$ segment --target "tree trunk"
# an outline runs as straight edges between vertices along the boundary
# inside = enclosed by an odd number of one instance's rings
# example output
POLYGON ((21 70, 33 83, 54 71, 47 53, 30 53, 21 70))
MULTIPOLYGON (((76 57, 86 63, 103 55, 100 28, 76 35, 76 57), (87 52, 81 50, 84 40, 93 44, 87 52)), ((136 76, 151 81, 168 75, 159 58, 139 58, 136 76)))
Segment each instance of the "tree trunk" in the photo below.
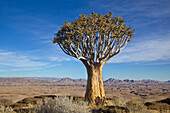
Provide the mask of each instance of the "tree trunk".
POLYGON ((96 104, 100 101, 101 102, 102 100, 102 102, 104 101, 106 96, 105 95, 104 87, 102 77, 102 72, 103 66, 102 66, 98 64, 94 65, 90 65, 89 67, 86 67, 87 69, 88 78, 87 83, 86 89, 85 100, 91 103, 96 104))

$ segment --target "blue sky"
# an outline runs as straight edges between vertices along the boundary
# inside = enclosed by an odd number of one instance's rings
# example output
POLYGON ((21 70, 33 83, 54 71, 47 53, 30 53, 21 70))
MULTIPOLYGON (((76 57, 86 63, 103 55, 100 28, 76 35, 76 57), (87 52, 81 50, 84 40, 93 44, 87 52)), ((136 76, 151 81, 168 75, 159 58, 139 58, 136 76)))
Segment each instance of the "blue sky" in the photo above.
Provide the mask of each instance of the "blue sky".
POLYGON ((170 0, 47 0, 0 0, 0 77, 57 77, 86 78, 87 76, 85 68, 80 61, 64 54, 59 47, 53 44, 50 40, 64 22, 66 19, 70 22, 75 20, 81 14, 90 14, 93 12, 105 14, 112 10, 115 16, 122 16, 126 21, 126 26, 132 26, 136 29, 135 34, 130 43, 117 55, 112 58, 105 66, 103 70, 103 79, 105 80, 109 78, 124 79, 136 79, 134 80, 149 79, 160 80, 164 81, 170 79, 170 6, 170 0))

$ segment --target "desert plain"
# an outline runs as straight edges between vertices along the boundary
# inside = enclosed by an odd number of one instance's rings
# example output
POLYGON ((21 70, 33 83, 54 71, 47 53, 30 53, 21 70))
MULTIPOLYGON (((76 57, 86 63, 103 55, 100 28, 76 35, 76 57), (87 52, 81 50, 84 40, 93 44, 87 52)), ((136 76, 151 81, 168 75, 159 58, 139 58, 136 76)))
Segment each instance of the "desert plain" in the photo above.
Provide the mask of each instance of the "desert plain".
MULTIPOLYGON (((86 80, 84 79, 58 78, 47 78, 49 77, 42 78, 36 77, 38 78, 0 78, 0 102, 2 102, 2 100, 7 100, 7 102, 3 104, 12 104, 17 102, 25 98, 39 96, 39 95, 43 95, 74 96, 79 96, 84 97, 86 89, 86 80)), ((131 80, 125 79, 127 80, 119 80, 111 78, 105 81, 104 80, 104 85, 107 99, 108 98, 116 98, 116 97, 129 99, 130 100, 137 100, 145 102, 152 101, 156 101, 168 98, 170 98, 170 83, 169 81, 161 82, 163 81, 149 80, 138 80, 140 81, 131 80)))

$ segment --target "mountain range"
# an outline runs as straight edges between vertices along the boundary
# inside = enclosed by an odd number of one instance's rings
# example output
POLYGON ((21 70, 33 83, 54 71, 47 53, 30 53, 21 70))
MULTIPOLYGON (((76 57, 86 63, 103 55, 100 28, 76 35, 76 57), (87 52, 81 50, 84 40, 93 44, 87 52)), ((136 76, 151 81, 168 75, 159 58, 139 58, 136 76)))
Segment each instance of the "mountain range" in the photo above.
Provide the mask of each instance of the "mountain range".
MULTIPOLYGON (((85 79, 72 79, 67 77, 65 78, 46 77, 29 77, 13 78, 2 78, 1 76, 0 81, 1 82, 16 82, 23 83, 21 82, 25 83, 27 82, 32 83, 36 82, 41 83, 48 83, 46 82, 55 83, 85 83, 88 81, 85 79)), ((110 78, 106 80, 105 79, 104 84, 110 84, 125 83, 154 83, 159 84, 170 83, 170 80, 166 81, 161 81, 146 79, 148 80, 131 80, 127 79, 123 80, 111 78, 110 78)))

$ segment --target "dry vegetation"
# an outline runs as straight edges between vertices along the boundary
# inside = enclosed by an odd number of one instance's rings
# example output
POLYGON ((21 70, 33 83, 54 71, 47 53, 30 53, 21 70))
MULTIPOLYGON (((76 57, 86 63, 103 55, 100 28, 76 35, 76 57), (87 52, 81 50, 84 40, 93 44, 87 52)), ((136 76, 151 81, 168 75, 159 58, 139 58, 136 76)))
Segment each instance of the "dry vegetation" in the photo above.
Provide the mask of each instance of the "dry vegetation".
MULTIPOLYGON (((103 104, 89 106, 84 104, 80 104, 81 102, 83 103, 83 97, 85 93, 85 82, 81 83, 63 83, 51 82, 36 80, 16 80, 18 79, 12 81, 0 82, 0 113, 7 113, 7 112, 11 113, 15 112, 10 108, 11 106, 15 111, 20 112, 28 112, 28 108, 33 108, 34 112, 38 112, 49 109, 49 108, 54 110, 58 109, 59 104, 62 105, 63 109, 71 110, 78 109, 76 110, 91 108, 93 113, 98 113, 102 112, 107 113, 144 113, 142 112, 149 113, 170 113, 170 99, 165 99, 170 97, 170 84, 166 83, 167 84, 143 83, 132 83, 126 82, 105 84, 106 93, 107 99, 103 104), (70 95, 75 97, 71 99, 66 99, 56 98, 54 95, 61 96, 66 95, 70 95), (52 95, 54 96, 45 96, 48 97, 44 104, 42 104, 43 96, 38 95, 52 95), (74 102, 75 106, 73 106, 73 100, 78 100, 79 103, 74 102), (10 107, 4 107, 9 105, 10 107)), ((48 113, 47 111, 43 113, 48 113)))
POLYGON ((41 101, 38 105, 33 108, 33 112, 38 113, 89 113, 90 111, 88 104, 83 101, 75 101, 74 102, 73 97, 56 97, 55 99, 45 100, 41 101))

